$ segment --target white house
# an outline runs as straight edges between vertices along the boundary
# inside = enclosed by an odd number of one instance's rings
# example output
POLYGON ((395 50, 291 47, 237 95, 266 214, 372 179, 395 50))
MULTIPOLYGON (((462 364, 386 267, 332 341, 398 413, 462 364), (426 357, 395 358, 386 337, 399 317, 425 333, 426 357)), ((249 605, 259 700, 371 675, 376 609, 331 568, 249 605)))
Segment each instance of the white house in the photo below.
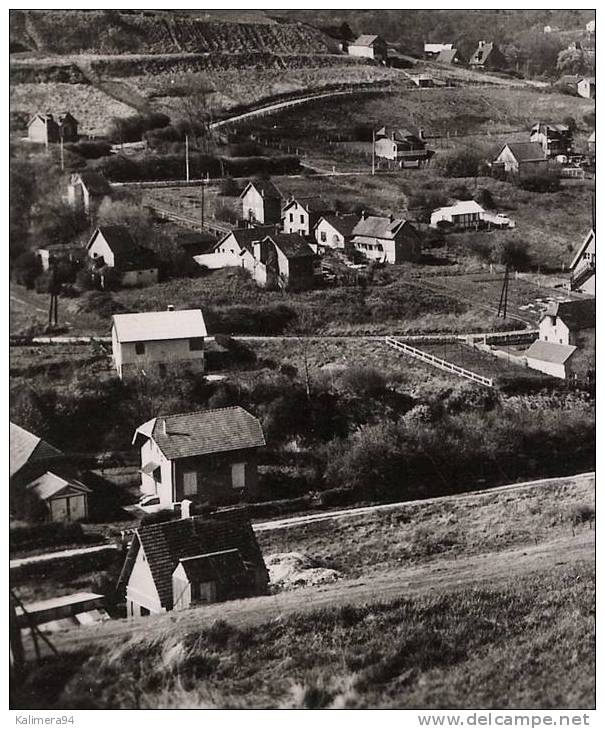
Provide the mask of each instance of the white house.
POLYGON ((596 25, 596 21, 594 20, 590 20, 586 25, 586 32, 587 30, 590 34, 591 33, 595 32, 596 25))
POLYGON ((388 48, 386 43, 379 35, 361 35, 352 43, 348 47, 348 53, 352 56, 369 58, 383 62, 386 61, 388 48))
POLYGON ((577 92, 579 96, 586 98, 591 99, 595 98, 596 94, 596 82, 595 77, 585 77, 578 81, 577 88, 577 92))
POLYGON ((570 287, 572 291, 589 294, 594 296, 596 288, 596 238, 594 229, 591 229, 585 238, 582 244, 575 255, 570 267, 572 273, 570 283, 570 287))
POLYGON ((596 311, 594 298, 585 298, 553 303, 548 307, 539 324, 539 337, 542 341, 585 348, 594 347, 595 336, 596 311))
POLYGON ((257 452, 266 444, 259 420, 242 408, 232 407, 156 417, 138 427, 134 434, 133 445, 140 446, 141 460, 141 493, 158 496, 162 506, 169 508, 185 499, 195 502, 222 505, 234 503, 243 499, 252 500, 258 495, 257 452))
POLYGON ((440 222, 446 222, 458 228, 471 228, 475 227, 484 219, 485 211, 478 203, 473 200, 467 200, 463 201, 458 201, 454 204, 450 206, 439 208, 432 212, 430 223, 431 227, 437 228, 440 222))
POLYGON ((125 226, 119 225, 97 227, 86 246, 87 254, 97 268, 101 269, 105 267, 114 269, 120 273, 121 285, 127 287, 143 286, 157 283, 159 274, 158 264, 155 254, 150 250, 136 243, 125 226))
POLYGON ((268 180, 255 180, 248 183, 240 196, 242 203, 242 218, 247 221, 252 223, 271 224, 279 224, 281 217, 281 205, 282 195, 273 183, 268 180))
POLYGON ((260 226, 256 225, 252 227, 234 229, 220 238, 209 253, 199 254, 193 257, 198 264, 212 270, 228 267, 246 267, 246 261, 243 254, 247 251, 253 253, 253 243, 276 231, 277 226, 273 225, 260 226))
POLYGON ((91 170, 84 170, 77 173, 72 174, 68 185, 67 194, 68 203, 77 210, 82 211, 88 215, 94 215, 104 200, 111 197, 112 190, 108 181, 100 174, 91 170))
POLYGON ((316 224, 314 230, 315 239, 319 247, 341 250, 347 249, 351 241, 354 228, 361 218, 356 214, 345 214, 341 215, 336 213, 323 215, 316 224))
POLYGON ((202 310, 196 309, 175 311, 170 306, 168 311, 162 311, 114 315, 112 329, 112 356, 118 375, 121 379, 136 374, 165 376, 169 373, 178 374, 184 370, 203 372, 205 368, 204 341, 207 336, 207 332, 202 310))
POLYGON ((393 216, 372 216, 362 213, 362 217, 352 230, 352 245, 368 259, 386 263, 397 263, 416 260, 420 257, 422 250, 422 242, 418 233, 412 224, 403 219, 398 219, 393 216))
POLYGON ((297 233, 304 236, 309 236, 320 217, 326 213, 330 212, 329 207, 320 197, 312 196, 304 197, 290 198, 282 209, 283 233, 297 233))
POLYGON ((526 350, 525 355, 528 367, 545 373, 560 379, 569 379, 573 373, 573 358, 577 351, 577 347, 570 345, 566 345, 549 342, 538 339, 526 350))
POLYGON ((499 172, 513 175, 526 176, 541 173, 547 171, 548 167, 548 159, 541 145, 537 142, 522 142, 520 143, 508 143, 503 146, 492 164, 492 168, 495 173, 499 172))

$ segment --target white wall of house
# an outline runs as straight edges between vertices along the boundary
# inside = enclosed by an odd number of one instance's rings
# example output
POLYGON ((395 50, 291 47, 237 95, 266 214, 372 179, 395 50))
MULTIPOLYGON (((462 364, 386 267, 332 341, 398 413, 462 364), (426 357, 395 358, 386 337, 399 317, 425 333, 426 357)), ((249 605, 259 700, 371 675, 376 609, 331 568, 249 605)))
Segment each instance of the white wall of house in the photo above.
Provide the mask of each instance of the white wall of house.
POLYGON ((321 219, 315 228, 315 238, 318 245, 335 249, 345 249, 345 239, 343 235, 332 226, 329 222, 324 219, 321 219))
POLYGON ((383 239, 359 235, 354 237, 353 242, 354 247, 369 259, 391 263, 396 263, 396 257, 395 240, 383 239))
POLYGON ((393 160, 397 160, 397 143, 390 138, 384 138, 376 139, 375 146, 375 153, 377 157, 393 160))
POLYGON ((566 364, 560 364, 549 362, 543 360, 527 357, 527 363, 528 367, 540 371, 557 378, 562 379, 566 379, 568 375, 567 365, 570 361, 569 359, 566 364))
POLYGON ((142 547, 140 547, 126 589, 127 617, 136 617, 141 615, 141 606, 153 614, 157 614, 166 611, 161 605, 160 600, 150 568, 143 551, 142 547))
POLYGON ((594 95, 594 88, 591 94, 591 88, 592 84, 585 79, 582 79, 578 84, 577 89, 580 96, 584 98, 592 98, 594 95))
POLYGON ((40 143, 46 143, 47 136, 47 132, 46 125, 44 121, 37 116, 28 127, 28 137, 30 141, 40 143))
POLYGON ((298 233, 302 235, 309 235, 309 214, 299 203, 295 202, 284 211, 283 231, 286 233, 298 233))
POLYGON ((557 317, 546 316, 540 323, 539 328, 539 339, 557 344, 573 345, 573 336, 570 336, 570 329, 557 317))
POLYGON ((363 46, 349 45, 348 50, 349 55, 357 57, 375 58, 373 46, 363 46))
POLYGON ((141 470, 148 464, 153 463, 158 464, 160 468, 161 482, 155 480, 153 474, 148 474, 141 471, 141 492, 145 495, 159 495, 161 506, 171 507, 173 500, 173 473, 172 462, 166 458, 153 439, 154 438, 148 438, 141 447, 141 470))
POLYGON ((88 256, 93 259, 102 258, 106 266, 115 267, 115 258, 113 252, 104 237, 102 233, 96 235, 94 240, 88 249, 88 256))
POLYGON ((119 342, 114 327, 112 327, 112 353, 114 364, 120 378, 132 373, 149 368, 148 374, 157 371, 160 364, 172 368, 177 367, 186 367, 195 371, 205 371, 205 355, 202 343, 202 349, 192 349, 191 347, 196 345, 189 339, 180 339, 134 342, 119 342))

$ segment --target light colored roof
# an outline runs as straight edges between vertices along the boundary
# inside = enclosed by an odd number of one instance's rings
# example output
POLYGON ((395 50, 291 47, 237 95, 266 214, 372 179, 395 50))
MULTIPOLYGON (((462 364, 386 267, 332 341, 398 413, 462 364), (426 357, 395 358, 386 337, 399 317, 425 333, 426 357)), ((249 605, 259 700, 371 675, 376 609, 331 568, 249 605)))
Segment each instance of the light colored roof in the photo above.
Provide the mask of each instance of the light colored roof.
POLYGON ((125 314, 117 314, 112 317, 119 343, 129 342, 183 339, 208 336, 203 315, 200 309, 183 310, 148 312, 125 314))
MULTIPOLYGON (((577 252, 571 264, 570 268, 574 269, 580 259, 583 255, 591 241, 595 238, 595 232, 592 228, 585 238, 583 242, 577 252)), ((596 239, 595 244, 596 246, 596 239)))
POLYGON ((259 447, 266 445, 259 420, 239 406, 156 417, 136 429, 133 441, 135 445, 140 442, 139 435, 152 438, 168 460, 259 447))
POLYGON ((547 342, 542 340, 535 340, 525 353, 526 357, 556 364, 563 364, 573 355, 577 348, 575 346, 559 344, 551 342, 547 342))
POLYGON ((361 35, 350 45, 359 46, 372 46, 376 41, 381 38, 377 35, 361 35))
POLYGON ((436 61, 440 63, 452 63, 455 59, 458 54, 458 50, 454 48, 445 48, 439 52, 436 61))
POLYGON ((10 462, 9 475, 11 478, 27 463, 31 461, 38 461, 62 455, 60 451, 52 446, 42 439, 21 427, 11 422, 9 430, 10 451, 9 458, 10 462))
POLYGON ((463 214, 484 213, 485 211, 476 201, 472 200, 466 201, 458 201, 453 205, 436 209, 433 213, 441 213, 445 215, 458 215, 463 214))
MULTIPOLYGON (((352 232, 354 236, 364 236, 387 239, 393 239, 400 229, 407 221, 401 219, 378 216, 367 216, 365 219, 361 218, 354 228, 352 232)), ((410 224, 410 229, 415 230, 410 224)))
POLYGON ((33 490, 39 498, 45 500, 57 495, 65 489, 71 489, 85 493, 89 493, 92 491, 79 481, 66 479, 50 471, 47 471, 29 483, 26 488, 33 490))
POLYGON ((449 50, 453 49, 453 43, 426 43, 425 41, 424 47, 424 51, 428 53, 439 53, 444 50, 449 50))

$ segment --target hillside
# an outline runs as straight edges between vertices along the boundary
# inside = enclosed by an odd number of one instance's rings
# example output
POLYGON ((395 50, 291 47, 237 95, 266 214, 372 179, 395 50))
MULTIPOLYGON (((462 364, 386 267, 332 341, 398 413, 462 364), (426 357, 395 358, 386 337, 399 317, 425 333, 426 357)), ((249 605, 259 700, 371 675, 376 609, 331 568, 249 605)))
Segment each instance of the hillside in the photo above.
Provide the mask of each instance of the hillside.
POLYGON ((225 53, 252 52, 293 53, 326 53, 332 45, 327 37, 317 29, 303 23, 237 22, 203 19, 189 15, 148 11, 135 11, 123 12, 115 10, 70 11, 10 11, 10 42, 12 51, 52 52, 58 54, 81 53, 109 54, 118 53, 199 53, 219 51, 225 53))

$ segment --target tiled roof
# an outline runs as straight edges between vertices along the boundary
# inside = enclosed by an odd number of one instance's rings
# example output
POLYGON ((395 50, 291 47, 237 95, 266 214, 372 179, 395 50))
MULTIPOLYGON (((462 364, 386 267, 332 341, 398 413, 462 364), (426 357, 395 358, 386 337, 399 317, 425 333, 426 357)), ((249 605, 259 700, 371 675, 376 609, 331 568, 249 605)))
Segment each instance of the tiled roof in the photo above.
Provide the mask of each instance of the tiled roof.
MULTIPOLYGON (((584 254, 589 245, 595 238, 595 230, 591 229, 584 239, 580 247, 575 255, 570 267, 572 270, 576 266, 581 258, 584 254)), ((595 243, 596 246, 596 240, 595 243)))
POLYGON ((116 268, 123 271, 144 269, 157 267, 157 260, 155 255, 152 251, 137 244, 132 237, 127 227, 122 225, 98 226, 88 243, 87 248, 91 246, 98 235, 102 235, 114 254, 116 268))
POLYGON ((28 463, 36 461, 43 461, 50 458, 55 458, 62 455, 61 451, 55 448, 42 439, 21 427, 11 422, 9 432, 10 449, 9 458, 9 474, 10 479, 28 463))
POLYGON ((213 248, 215 250, 222 245, 224 241, 233 235, 241 249, 246 249, 252 252, 253 243, 260 240, 275 230, 275 226, 269 225, 265 226, 260 226, 241 228, 237 228, 224 235, 216 244, 213 248))
POLYGON ((331 214, 327 214, 320 218, 324 220, 345 237, 351 236, 355 225, 360 221, 360 216, 356 214, 347 214, 341 215, 331 214))
POLYGON ((229 549, 212 553, 183 558, 179 561, 186 575, 190 582, 206 582, 210 581, 225 582, 245 575, 246 569, 238 549, 229 549))
POLYGON ((118 589, 124 589, 129 580, 138 550, 142 546, 154 580, 162 605, 168 609, 172 608, 173 603, 172 584, 172 573, 182 559, 229 550, 238 550, 242 561, 254 568, 266 570, 262 554, 247 516, 242 510, 229 513, 217 514, 209 518, 197 517, 166 522, 140 527, 137 531, 128 552, 118 584, 118 589))
POLYGON ((117 314, 113 316, 113 322, 119 342, 138 342, 195 338, 208 336, 203 315, 200 309, 187 310, 165 311, 124 314, 117 314))
POLYGON ((575 346, 559 344, 540 340, 535 340, 525 353, 526 357, 556 364, 563 364, 573 355, 577 348, 575 346))
POLYGON ((594 328, 596 320, 595 298, 586 298, 552 303, 545 312, 543 319, 547 316, 554 316, 559 318, 572 331, 576 331, 584 329, 594 328))
POLYGON ((278 233, 265 237, 271 240, 280 251, 289 259, 311 257, 315 255, 313 251, 305 240, 300 234, 294 233, 278 233))
POLYGON ((71 479, 67 479, 50 471, 46 471, 28 484, 27 488, 35 492, 38 497, 44 500, 56 495, 65 489, 68 488, 85 493, 91 493, 90 489, 78 480, 71 479))
POLYGON ((265 446, 264 436, 259 420, 240 406, 224 408, 157 417, 139 427, 135 432, 133 443, 137 443, 139 435, 152 438, 168 460, 265 446))
POLYGON ((107 195, 111 193, 111 187, 109 183, 101 174, 94 171, 85 171, 87 170, 77 173, 76 177, 79 177, 83 184, 88 190, 88 191, 94 195, 107 195))
POLYGON ((470 200, 464 200, 462 201, 458 201, 453 205, 435 209, 434 213, 438 212, 447 215, 458 215, 465 214, 484 213, 485 211, 476 201, 470 200))
POLYGON ((269 180, 251 180, 246 186, 240 195, 240 198, 244 197, 250 187, 254 187, 264 198, 282 200, 282 195, 274 183, 269 180))
POLYGON ((379 216, 367 216, 365 219, 361 218, 352 231, 354 236, 362 236, 389 239, 393 239, 403 225, 408 225, 415 233, 415 229, 406 220, 379 216))
POLYGON ((365 35, 361 35, 350 45, 359 46, 372 46, 380 37, 376 35, 365 35))
POLYGON ((317 196, 300 196, 295 198, 294 198, 287 202, 283 209, 285 211, 291 206, 297 203, 308 212, 325 213, 330 211, 330 205, 317 196))
POLYGON ((507 143, 505 146, 509 148, 511 152, 518 162, 523 162, 545 160, 546 156, 540 144, 536 142, 520 142, 518 143, 507 143))

